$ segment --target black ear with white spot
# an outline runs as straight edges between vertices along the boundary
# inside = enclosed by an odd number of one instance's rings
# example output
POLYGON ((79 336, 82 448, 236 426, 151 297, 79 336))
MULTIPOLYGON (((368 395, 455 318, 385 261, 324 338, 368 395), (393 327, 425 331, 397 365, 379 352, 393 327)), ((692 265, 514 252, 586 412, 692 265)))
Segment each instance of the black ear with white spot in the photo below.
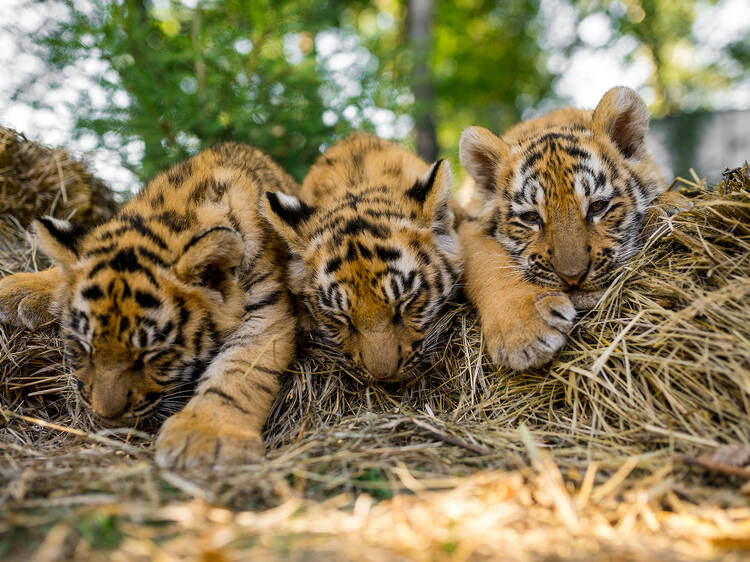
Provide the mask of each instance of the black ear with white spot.
POLYGON ((649 124, 649 115, 647 107, 640 96, 632 89, 625 87, 615 87, 606 92, 594 111, 592 118, 594 131, 607 135, 614 143, 625 158, 638 157, 644 147, 644 140, 649 124))
POLYGON ((245 247, 241 236, 235 231, 227 227, 214 227, 192 238, 185 246, 180 257, 175 264, 175 273, 179 279, 189 284, 199 285, 226 294, 227 283, 236 268, 240 266, 244 255, 245 247))
POLYGON ((406 193, 407 197, 420 204, 420 216, 428 223, 452 221, 452 215, 449 208, 449 203, 452 187, 452 175, 449 162, 443 159, 436 162, 422 175, 406 193))
POLYGON ((69 268, 79 259, 78 250, 85 233, 85 228, 64 220, 56 219, 50 216, 45 216, 34 221, 33 226, 38 238, 40 248, 46 255, 63 268, 69 268))
POLYGON ((266 197, 264 203, 264 213, 268 221, 274 229, 289 245, 293 249, 298 249, 302 242, 300 233, 302 228, 314 214, 317 208, 306 203, 296 197, 288 195, 282 192, 266 192, 266 197))
POLYGON ((459 144, 459 158, 462 164, 476 183, 476 187, 481 195, 486 198, 495 194, 497 190, 496 179, 498 169, 509 154, 509 147, 503 140, 487 129, 479 126, 472 126, 464 130, 461 136, 459 144))

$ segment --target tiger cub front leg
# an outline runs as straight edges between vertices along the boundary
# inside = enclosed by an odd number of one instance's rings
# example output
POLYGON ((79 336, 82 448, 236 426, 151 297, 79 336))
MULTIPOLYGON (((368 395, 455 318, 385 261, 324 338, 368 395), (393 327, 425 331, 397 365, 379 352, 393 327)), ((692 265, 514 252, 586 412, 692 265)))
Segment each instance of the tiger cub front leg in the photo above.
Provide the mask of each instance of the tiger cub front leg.
POLYGON ((188 468, 196 466, 235 465, 258 461, 265 455, 261 432, 280 385, 279 379, 293 358, 295 343, 295 323, 288 297, 279 290, 264 298, 274 297, 276 302, 261 309, 253 308, 253 302, 248 304, 244 325, 231 336, 202 378, 195 394, 182 411, 169 418, 162 428, 156 442, 156 461, 161 467, 188 468))
POLYGON ((0 280, 0 322, 5 322, 21 327, 32 329, 56 319, 57 315, 55 297, 62 282, 61 273, 57 266, 49 269, 37 272, 21 272, 10 275, 0 280))
POLYGON ((526 281, 517 270, 511 258, 497 241, 483 233, 479 221, 463 223, 458 229, 465 255, 465 285, 468 296, 479 311, 486 351, 495 365, 504 365, 517 370, 521 370, 546 364, 565 343, 576 316, 576 310, 567 295, 526 281))

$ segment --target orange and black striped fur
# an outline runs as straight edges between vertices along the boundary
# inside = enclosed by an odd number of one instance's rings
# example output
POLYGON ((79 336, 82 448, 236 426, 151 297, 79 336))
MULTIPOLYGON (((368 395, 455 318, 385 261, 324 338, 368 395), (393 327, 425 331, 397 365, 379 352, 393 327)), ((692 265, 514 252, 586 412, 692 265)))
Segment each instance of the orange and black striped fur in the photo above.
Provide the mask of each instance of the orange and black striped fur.
POLYGON ((644 241, 643 228, 658 196, 667 201, 671 197, 644 143, 650 117, 644 103, 634 91, 620 86, 607 92, 594 111, 563 109, 513 127, 500 138, 481 126, 465 129, 460 142, 460 160, 476 182, 480 210, 475 220, 462 223, 459 230, 466 260, 466 290, 481 316, 487 350, 493 360, 519 370, 546 363, 563 344, 576 316, 576 308, 593 307, 618 267, 640 250, 644 241))
POLYGON ((279 378, 293 357, 296 325, 285 285, 283 263, 286 253, 258 211, 261 194, 270 189, 296 192, 296 183, 258 149, 228 144, 201 153, 155 178, 111 220, 85 234, 67 222, 44 217, 35 223, 41 247, 58 265, 44 272, 13 274, 0 282, 0 319, 32 327, 53 317, 60 320, 67 354, 83 402, 110 425, 139 425, 143 422, 165 420, 156 443, 157 461, 166 467, 246 462, 264 453, 260 432, 279 387, 279 378))
POLYGON ((342 356, 350 368, 374 381, 398 381, 414 376, 422 364, 432 359, 437 331, 436 319, 456 288, 462 269, 458 240, 449 203, 452 180, 448 161, 442 161, 429 165, 404 148, 371 135, 357 134, 331 147, 316 162, 305 179, 298 199, 279 193, 268 193, 265 211, 271 223, 290 248, 289 276, 291 289, 304 304, 309 316, 311 332, 319 344, 342 356))

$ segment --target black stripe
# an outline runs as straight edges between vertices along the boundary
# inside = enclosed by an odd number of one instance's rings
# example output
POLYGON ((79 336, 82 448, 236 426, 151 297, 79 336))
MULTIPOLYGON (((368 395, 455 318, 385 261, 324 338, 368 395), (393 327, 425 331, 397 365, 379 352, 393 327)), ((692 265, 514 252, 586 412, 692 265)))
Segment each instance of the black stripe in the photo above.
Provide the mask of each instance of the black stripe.
POLYGON ((110 261, 109 264, 112 269, 116 271, 123 271, 134 272, 143 269, 133 249, 131 248, 121 249, 110 261))
POLYGON ((398 260, 401 256, 401 251, 396 248, 389 248, 379 245, 375 245, 375 250, 378 257, 383 261, 393 261, 398 260))
POLYGON ((358 258, 358 253, 355 244, 351 241, 349 241, 348 246, 347 253, 345 258, 347 262, 356 261, 358 258))
POLYGON ((84 257, 90 257, 98 255, 108 254, 115 249, 117 245, 114 243, 108 245, 97 247, 89 250, 85 252, 84 257))
POLYGON ((253 277, 247 278, 243 281, 243 286, 246 292, 248 292, 256 285, 269 278, 273 273, 273 271, 259 274, 253 277))
POLYGON ((173 232, 178 233, 182 232, 187 229, 189 225, 189 221, 187 216, 180 216, 173 210, 167 210, 155 216, 154 218, 173 232))
POLYGON ((357 241, 357 247, 362 258, 368 260, 372 258, 372 252, 365 246, 361 243, 357 241))
POLYGON ((325 272, 329 274, 333 273, 340 268, 342 264, 342 260, 339 256, 335 258, 331 259, 326 263, 325 272))
POLYGON ((298 205, 296 204, 288 207, 283 205, 276 193, 266 192, 266 197, 269 202, 271 209, 276 215, 293 228, 297 228, 302 223, 308 220, 317 209, 298 199, 298 205))
POLYGON ((529 154, 520 169, 520 174, 523 175, 540 159, 542 155, 541 151, 534 151, 529 154))
POLYGON ((38 220, 52 237, 59 243, 77 254, 78 247, 80 239, 85 233, 85 229, 82 225, 69 223, 63 223, 66 225, 62 228, 59 228, 52 219, 52 217, 41 217, 38 220))
POLYGON ((107 267, 108 263, 109 262, 99 262, 92 268, 87 277, 90 279, 94 277, 97 273, 106 267, 107 267))
POLYGON ((203 232, 192 237, 190 241, 183 247, 182 253, 184 253, 190 248, 197 243, 203 238, 209 234, 215 231, 224 230, 231 232, 235 232, 231 228, 223 226, 217 226, 209 229, 203 232))
POLYGON ((427 196, 434 186, 437 173, 442 164, 443 160, 438 160, 432 167, 430 175, 426 182, 423 182, 421 178, 414 183, 412 187, 405 192, 406 196, 420 203, 424 203, 427 197, 427 196))
POLYGON ((140 234, 153 242, 162 249, 167 250, 168 246, 162 237, 157 234, 147 226, 145 224, 142 217, 139 215, 126 215, 121 219, 124 221, 134 230, 140 234))
POLYGON ((158 284, 154 276, 149 269, 145 268, 139 261, 133 248, 128 248, 121 250, 110 260, 108 265, 115 271, 124 272, 140 272, 144 273, 154 286, 158 287, 158 284))
POLYGON ((135 294, 135 300, 141 307, 146 308, 158 308, 160 305, 160 300, 156 297, 150 293, 136 289, 135 294))
POLYGON ((105 296, 100 287, 96 285, 93 285, 88 287, 81 292, 82 297, 87 300, 97 300, 105 296))
POLYGON ((385 238, 390 234, 389 229, 381 225, 377 225, 365 220, 360 217, 348 221, 338 234, 345 235, 356 235, 361 233, 367 231, 377 238, 385 238))
POLYGON ((165 268, 169 265, 161 257, 148 249, 142 246, 138 246, 137 250, 140 256, 147 259, 156 265, 165 268))
POLYGON ((250 412, 238 404, 235 398, 227 394, 221 390, 216 388, 209 388, 202 393, 205 395, 211 393, 219 396, 227 403, 238 410, 245 414, 249 414, 250 412))
POLYGON ((592 155, 588 152, 576 146, 561 146, 562 150, 572 157, 576 158, 585 159, 590 159, 592 155))
POLYGON ((254 303, 249 303, 245 305, 245 313, 247 314, 277 303, 280 299, 282 295, 282 291, 274 291, 266 296, 261 300, 254 303))

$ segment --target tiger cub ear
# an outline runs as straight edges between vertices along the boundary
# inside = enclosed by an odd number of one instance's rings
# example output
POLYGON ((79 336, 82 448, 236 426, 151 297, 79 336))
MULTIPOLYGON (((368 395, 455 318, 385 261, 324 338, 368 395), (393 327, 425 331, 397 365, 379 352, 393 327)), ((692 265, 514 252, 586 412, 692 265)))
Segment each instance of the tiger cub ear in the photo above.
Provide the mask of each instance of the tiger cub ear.
POLYGON ((448 211, 448 202, 452 189, 452 174, 448 160, 442 159, 432 164, 428 169, 406 192, 406 196, 419 204, 421 212, 421 218, 429 224, 449 218, 445 215, 448 211))
POLYGON ((464 130, 461 136, 459 144, 459 158, 461 163, 475 181, 478 192, 485 199, 492 197, 497 191, 496 178, 497 170, 509 154, 509 146, 503 140, 487 129, 479 126, 473 126, 464 130))
POLYGON ((649 112, 641 97, 632 89, 623 86, 613 88, 606 92, 594 111, 592 117, 594 131, 608 136, 614 143, 625 158, 629 158, 640 155, 640 151, 644 146, 644 138, 648 130, 649 122, 649 112))
POLYGON ((79 249, 80 243, 85 233, 85 228, 64 220, 56 219, 50 216, 46 216, 33 221, 33 229, 37 236, 41 250, 58 265, 64 269, 70 269, 79 258, 79 249))
POLYGON ((227 283, 233 272, 241 263, 244 256, 245 246, 239 233, 227 227, 214 227, 195 236, 185 245, 180 256, 175 263, 174 270, 178 278, 187 283, 206 287, 224 294, 227 283))
POLYGON ((288 195, 282 192, 266 192, 266 197, 264 203, 264 213, 268 221, 280 237, 286 241, 290 249, 300 254, 305 244, 300 231, 315 212, 317 208, 306 203, 296 197, 288 195))

